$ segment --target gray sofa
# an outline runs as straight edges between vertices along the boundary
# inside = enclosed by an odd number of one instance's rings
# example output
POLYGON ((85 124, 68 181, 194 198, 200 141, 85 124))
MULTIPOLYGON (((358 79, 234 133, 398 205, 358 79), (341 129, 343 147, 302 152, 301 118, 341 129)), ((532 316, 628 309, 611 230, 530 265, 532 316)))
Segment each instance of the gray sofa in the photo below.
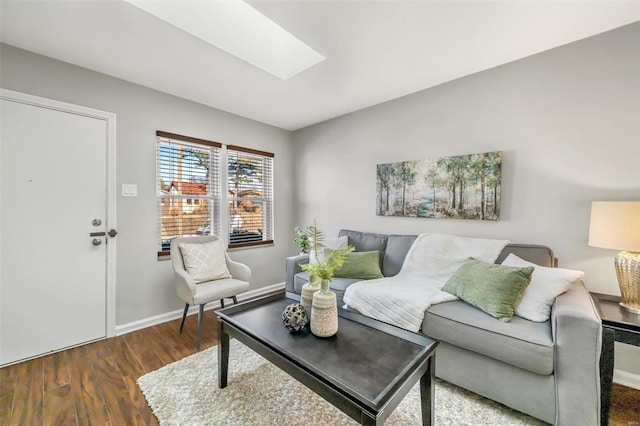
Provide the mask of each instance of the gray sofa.
MULTIPOLYGON (((461 301, 454 301, 432 305, 426 312, 421 332, 440 342, 436 356, 436 376, 457 385, 552 424, 585 426, 600 424, 600 400, 599 359, 601 347, 601 322, 588 292, 581 282, 556 298, 549 321, 540 324, 516 316, 508 323, 504 323, 461 301)), ((386 235, 341 229, 339 236, 346 235, 350 244, 358 251, 380 250, 382 274, 387 277, 396 275, 401 269, 404 259, 416 236, 412 235, 386 235)), ((510 253, 542 266, 557 267, 557 260, 549 247, 536 245, 508 244, 497 260, 498 264, 510 253)), ((310 278, 299 266, 308 261, 307 255, 286 258, 286 292, 289 297, 299 299, 301 288, 310 278)), ((357 279, 334 278, 330 285, 341 303, 344 290, 357 279)))

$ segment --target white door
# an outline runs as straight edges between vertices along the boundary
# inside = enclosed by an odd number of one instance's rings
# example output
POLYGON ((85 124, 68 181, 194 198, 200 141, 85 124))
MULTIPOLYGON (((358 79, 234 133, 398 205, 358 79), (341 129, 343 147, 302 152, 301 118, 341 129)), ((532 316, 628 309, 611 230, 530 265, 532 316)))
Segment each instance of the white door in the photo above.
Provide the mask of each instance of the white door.
POLYGON ((97 118, 41 106, 1 99, 0 182, 0 366, 104 337, 107 333, 106 236, 91 237, 90 233, 104 233, 107 220, 107 121, 97 118))

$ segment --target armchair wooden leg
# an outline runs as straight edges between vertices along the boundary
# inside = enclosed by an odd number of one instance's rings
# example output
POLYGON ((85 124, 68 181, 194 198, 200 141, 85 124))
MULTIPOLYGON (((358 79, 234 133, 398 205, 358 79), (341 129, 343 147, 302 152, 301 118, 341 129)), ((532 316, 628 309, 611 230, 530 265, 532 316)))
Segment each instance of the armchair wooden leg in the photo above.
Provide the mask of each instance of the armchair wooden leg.
POLYGON ((224 299, 220 299, 221 308, 224 308, 225 307, 224 303, 224 299))
POLYGON ((198 323, 197 334, 197 351, 201 350, 200 349, 201 333, 201 329, 204 312, 204 304, 200 304, 199 307, 198 323))
POLYGON ((182 333, 184 324, 185 322, 186 316, 188 311, 189 305, 190 304, 186 303, 185 306, 183 313, 180 329, 180 333, 182 333))
POLYGON ((234 296, 232 298, 234 302, 234 304, 237 304, 238 303, 237 298, 238 297, 234 296))

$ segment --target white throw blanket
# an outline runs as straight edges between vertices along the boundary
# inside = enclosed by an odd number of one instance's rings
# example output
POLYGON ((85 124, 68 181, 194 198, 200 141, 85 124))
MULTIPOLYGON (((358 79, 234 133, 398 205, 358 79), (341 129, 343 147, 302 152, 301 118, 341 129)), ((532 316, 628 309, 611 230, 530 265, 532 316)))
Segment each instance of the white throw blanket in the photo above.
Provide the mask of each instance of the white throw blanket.
POLYGON ((462 264, 470 257, 492 264, 510 241, 461 237, 451 235, 426 233, 419 235, 407 253, 402 269, 397 275, 393 277, 357 282, 348 287, 344 295, 346 306, 368 316, 417 333, 421 328, 425 312, 432 304, 455 300, 458 298, 441 290, 445 283, 462 264))

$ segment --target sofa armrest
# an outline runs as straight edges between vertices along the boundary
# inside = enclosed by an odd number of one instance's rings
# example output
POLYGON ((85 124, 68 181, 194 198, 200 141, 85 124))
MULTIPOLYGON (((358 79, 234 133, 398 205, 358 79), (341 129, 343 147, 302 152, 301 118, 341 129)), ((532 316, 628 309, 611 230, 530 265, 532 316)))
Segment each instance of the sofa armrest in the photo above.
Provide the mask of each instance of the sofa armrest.
POLYGON ((556 378, 556 425, 600 425, 600 386, 599 363, 602 340, 602 330, 601 321, 590 295, 582 282, 578 282, 570 290, 556 298, 552 311, 551 318, 552 331, 555 343, 555 359, 554 374, 556 378))
POLYGON ((297 273, 302 272, 301 264, 308 263, 309 258, 309 254, 302 254, 296 256, 286 257, 286 264, 285 287, 286 292, 291 294, 295 294, 294 283, 294 277, 297 273))

